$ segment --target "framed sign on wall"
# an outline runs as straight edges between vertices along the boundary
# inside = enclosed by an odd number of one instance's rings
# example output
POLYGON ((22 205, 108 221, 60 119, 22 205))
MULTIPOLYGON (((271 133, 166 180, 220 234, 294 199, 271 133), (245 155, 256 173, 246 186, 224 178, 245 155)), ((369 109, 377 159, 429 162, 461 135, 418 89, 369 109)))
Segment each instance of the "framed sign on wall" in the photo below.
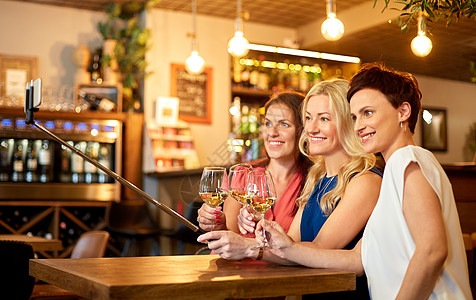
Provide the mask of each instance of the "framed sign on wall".
POLYGON ((421 114, 422 142, 422 147, 432 151, 447 151, 447 130, 446 109, 440 108, 435 108, 423 107, 421 114))
POLYGON ((38 76, 38 61, 37 57, 0 54, 0 96, 9 97, 24 97, 26 83, 38 76))
POLYGON ((188 73, 183 64, 171 64, 171 96, 179 98, 179 119, 189 122, 204 123, 211 124, 211 117, 212 101, 211 97, 212 81, 212 68, 208 67, 201 74, 193 75, 188 73))

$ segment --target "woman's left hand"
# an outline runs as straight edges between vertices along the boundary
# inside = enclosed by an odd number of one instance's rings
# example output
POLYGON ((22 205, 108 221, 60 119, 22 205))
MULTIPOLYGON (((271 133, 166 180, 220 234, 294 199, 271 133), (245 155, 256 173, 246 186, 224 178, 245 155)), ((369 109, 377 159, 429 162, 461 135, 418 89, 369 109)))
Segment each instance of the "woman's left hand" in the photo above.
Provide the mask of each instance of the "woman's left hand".
POLYGON ((254 258, 258 254, 258 249, 250 249, 260 244, 254 239, 242 237, 236 233, 229 231, 212 231, 199 236, 197 239, 198 242, 204 243, 208 243, 208 248, 212 250, 215 254, 219 254, 223 258, 229 260, 238 260, 249 257, 254 258))

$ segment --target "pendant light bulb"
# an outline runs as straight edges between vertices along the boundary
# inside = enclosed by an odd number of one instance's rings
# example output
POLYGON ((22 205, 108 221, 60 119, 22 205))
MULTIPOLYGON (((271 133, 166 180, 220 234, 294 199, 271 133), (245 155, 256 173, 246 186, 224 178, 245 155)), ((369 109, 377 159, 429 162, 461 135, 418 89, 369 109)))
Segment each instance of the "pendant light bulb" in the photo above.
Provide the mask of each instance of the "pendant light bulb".
POLYGON ((228 45, 228 51, 232 56, 237 57, 242 57, 246 55, 249 51, 248 47, 249 43, 247 39, 244 36, 242 31, 236 31, 234 37, 229 40, 228 45))
POLYGON ((205 66, 205 62, 203 58, 199 56, 198 51, 198 42, 196 34, 197 30, 196 29, 196 19, 197 9, 196 0, 192 0, 192 5, 193 27, 193 34, 191 35, 192 39, 192 51, 190 56, 186 60, 185 64, 185 68, 187 72, 193 75, 199 74, 203 72, 205 66))
POLYGON ((327 0, 327 19, 322 23, 321 28, 321 32, 324 38, 330 41, 334 41, 339 40, 343 36, 344 32, 344 24, 336 16, 335 10, 335 6, 332 0, 327 0))
POLYGON ((411 47, 412 51, 416 56, 423 57, 427 56, 431 51, 433 46, 431 41, 426 35, 426 26, 425 26, 423 13, 420 13, 419 17, 418 18, 418 35, 413 39, 411 43, 411 47))
POLYGON ((199 56, 198 52, 196 51, 192 51, 191 54, 186 60, 185 69, 186 67, 187 72, 194 75, 199 74, 203 72, 205 66, 205 62, 203 58, 199 56))
POLYGON ((228 52, 233 56, 238 58, 246 55, 249 51, 248 47, 249 43, 247 39, 244 36, 242 25, 243 21, 242 16, 241 4, 241 0, 237 0, 237 16, 235 19, 235 33, 233 37, 229 40, 228 45, 228 52))
POLYGON ((416 56, 423 57, 427 56, 431 51, 433 46, 431 41, 427 36, 423 34, 424 35, 418 35, 413 39, 411 43, 411 47, 412 51, 416 56))

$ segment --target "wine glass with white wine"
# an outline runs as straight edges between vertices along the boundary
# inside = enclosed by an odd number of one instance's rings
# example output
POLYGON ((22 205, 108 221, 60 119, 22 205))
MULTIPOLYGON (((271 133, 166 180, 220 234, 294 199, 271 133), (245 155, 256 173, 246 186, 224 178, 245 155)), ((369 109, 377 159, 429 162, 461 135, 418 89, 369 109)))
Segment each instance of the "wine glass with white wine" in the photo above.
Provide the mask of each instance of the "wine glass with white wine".
POLYGON ((222 167, 205 167, 202 173, 199 190, 199 194, 203 201, 212 207, 215 207, 222 204, 228 195, 228 181, 226 169, 222 167))
POLYGON ((254 173, 253 169, 251 165, 247 163, 240 163, 230 167, 229 176, 229 195, 234 199, 243 205, 247 206, 250 202, 250 196, 248 186, 254 182, 254 173))
MULTIPOLYGON (((255 173, 255 183, 249 185, 250 189, 251 201, 251 205, 255 211, 261 214, 261 218, 263 221, 265 212, 273 206, 276 200, 277 195, 274 183, 270 172, 266 170, 256 170, 255 173)), ((270 247, 269 243, 267 239, 265 231, 263 227, 263 240, 261 245, 252 248, 266 247, 270 247)))

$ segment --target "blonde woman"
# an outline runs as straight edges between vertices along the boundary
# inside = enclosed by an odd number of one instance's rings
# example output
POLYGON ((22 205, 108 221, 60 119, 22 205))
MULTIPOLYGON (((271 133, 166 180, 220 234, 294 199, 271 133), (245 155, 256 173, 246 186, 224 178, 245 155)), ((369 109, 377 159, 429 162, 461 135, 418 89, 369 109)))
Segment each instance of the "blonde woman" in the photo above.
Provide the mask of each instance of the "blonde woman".
MULTIPOLYGON (((346 97, 348 86, 348 81, 337 79, 322 82, 312 88, 304 100, 302 114, 304 129, 300 139, 300 150, 315 163, 310 170, 302 194, 297 200, 299 208, 288 232, 290 238, 306 247, 334 249, 352 248, 360 238, 364 227, 377 201, 381 182, 381 174, 374 168, 375 156, 364 153, 362 145, 353 131, 353 123, 350 117, 350 109, 346 97)), ((199 237, 198 241, 215 240, 207 244, 215 253, 226 259, 240 259, 248 257, 284 264, 295 264, 293 261, 277 257, 266 248, 251 249, 260 242, 254 239, 246 239, 229 232, 210 232, 199 237)), ((256 220, 246 209, 242 209, 239 219, 242 228, 248 231, 254 231, 256 220)), ((358 289, 358 295, 348 295, 354 299, 368 298, 365 281, 362 284, 364 290, 358 289)))

